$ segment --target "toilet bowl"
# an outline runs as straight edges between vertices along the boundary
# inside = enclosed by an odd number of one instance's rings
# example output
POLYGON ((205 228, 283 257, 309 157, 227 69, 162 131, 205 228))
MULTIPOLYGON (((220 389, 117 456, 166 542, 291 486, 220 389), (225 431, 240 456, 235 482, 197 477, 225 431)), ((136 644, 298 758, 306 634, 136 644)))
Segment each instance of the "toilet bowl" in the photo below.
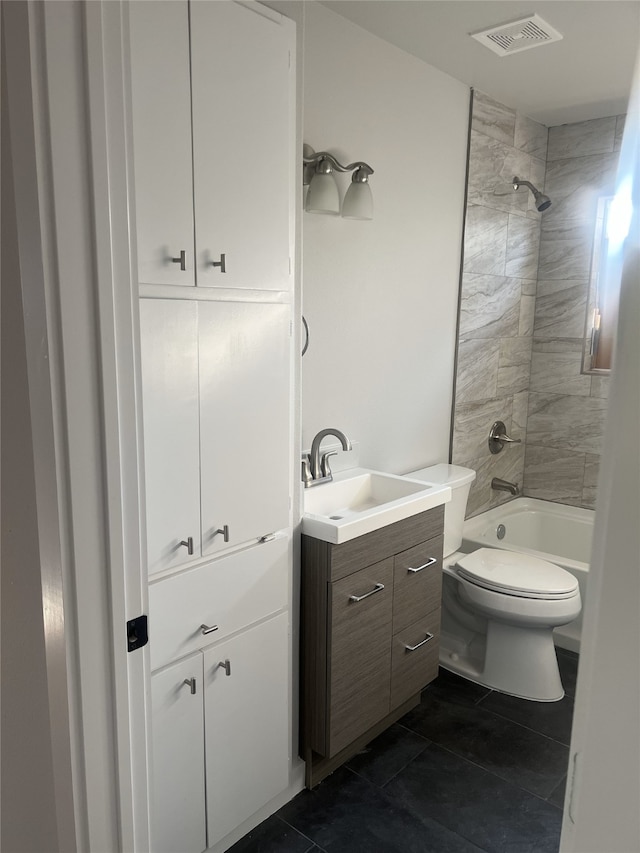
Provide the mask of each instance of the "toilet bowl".
POLYGON ((571 574, 555 564, 528 555, 483 547, 471 553, 459 552, 468 493, 476 472, 459 466, 442 464, 412 472, 409 477, 427 482, 445 483, 452 488, 452 501, 445 505, 442 616, 439 665, 470 680, 501 692, 536 701, 557 701, 564 696, 552 636, 553 628, 568 623, 577 617, 581 609, 580 593, 577 581, 571 574))

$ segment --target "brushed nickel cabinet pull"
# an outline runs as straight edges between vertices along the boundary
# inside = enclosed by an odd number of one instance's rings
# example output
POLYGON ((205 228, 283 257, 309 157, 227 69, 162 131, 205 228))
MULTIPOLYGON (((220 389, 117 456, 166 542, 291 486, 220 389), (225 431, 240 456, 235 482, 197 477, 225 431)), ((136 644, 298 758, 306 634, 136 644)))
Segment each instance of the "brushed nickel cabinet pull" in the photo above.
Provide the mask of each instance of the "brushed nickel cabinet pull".
POLYGON ((413 646, 405 644, 405 650, 408 652, 412 652, 416 650, 427 643, 434 638, 434 634, 427 632, 425 639, 413 646))
POLYGON ((367 598, 384 589, 384 584, 380 583, 376 583, 374 589, 360 596, 352 595, 349 596, 349 601, 356 603, 362 601, 367 598))
POLYGON ((182 540, 179 545, 187 548, 188 555, 193 555, 194 553, 193 537, 188 537, 187 540, 182 540))
POLYGON ((170 259, 172 263, 180 265, 180 270, 185 272, 186 268, 186 250, 181 250, 178 257, 173 257, 170 259))
POLYGON ((201 627, 201 631, 203 635, 206 635, 216 631, 220 628, 219 627, 218 625, 209 626, 205 624, 203 624, 199 627, 201 627))
POLYGON ((223 534, 224 542, 229 542, 229 526, 224 524, 223 528, 216 529, 212 534, 214 537, 218 534, 223 534))
POLYGON ((197 687, 196 677, 185 679, 183 683, 189 686, 191 695, 195 695, 197 687))
POLYGON ((437 562, 437 558, 431 557, 422 565, 418 567, 408 567, 408 573, 417 573, 433 565, 437 562))
POLYGON ((216 669, 221 668, 225 670, 226 676, 231 676, 231 663, 229 659, 227 659, 219 662, 215 668, 216 669))
POLYGON ((219 260, 210 262, 211 266, 215 268, 219 267, 221 273, 226 273, 226 254, 222 253, 219 260))

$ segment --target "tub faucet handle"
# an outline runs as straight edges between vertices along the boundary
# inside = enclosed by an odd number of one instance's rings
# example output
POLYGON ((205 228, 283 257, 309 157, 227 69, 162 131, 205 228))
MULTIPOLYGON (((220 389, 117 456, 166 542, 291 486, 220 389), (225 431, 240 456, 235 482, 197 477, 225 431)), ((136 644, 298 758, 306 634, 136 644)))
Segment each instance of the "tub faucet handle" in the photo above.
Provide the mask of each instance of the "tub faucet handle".
POLYGON ((506 434, 506 428, 504 422, 498 420, 493 424, 489 433, 488 442, 490 451, 492 454, 496 454, 502 451, 505 444, 517 443, 521 443, 523 439, 513 439, 506 434))

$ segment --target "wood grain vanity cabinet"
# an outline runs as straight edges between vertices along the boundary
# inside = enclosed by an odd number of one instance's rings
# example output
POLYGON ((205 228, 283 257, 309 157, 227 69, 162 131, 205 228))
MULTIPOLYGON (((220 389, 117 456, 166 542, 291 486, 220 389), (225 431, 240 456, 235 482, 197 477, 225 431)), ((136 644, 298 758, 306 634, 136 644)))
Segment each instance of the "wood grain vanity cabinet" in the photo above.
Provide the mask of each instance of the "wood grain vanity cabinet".
POLYGON ((301 625, 302 643, 301 752, 307 764, 307 786, 313 786, 417 703, 423 687, 436 677, 438 671, 444 507, 440 506, 337 546, 308 536, 302 536, 302 602, 301 625))

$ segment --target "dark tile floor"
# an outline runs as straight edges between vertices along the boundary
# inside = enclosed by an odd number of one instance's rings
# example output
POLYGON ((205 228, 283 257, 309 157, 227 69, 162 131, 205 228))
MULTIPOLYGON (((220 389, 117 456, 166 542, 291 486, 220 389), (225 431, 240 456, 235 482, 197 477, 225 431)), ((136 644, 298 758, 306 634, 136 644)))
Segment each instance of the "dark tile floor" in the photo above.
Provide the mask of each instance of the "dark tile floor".
POLYGON ((473 684, 440 669, 440 676, 423 692, 420 704, 312 791, 305 790, 231 848, 232 853, 468 853, 558 853, 578 658, 575 654, 557 650, 566 696, 558 703, 536 703, 507 696, 473 684))

